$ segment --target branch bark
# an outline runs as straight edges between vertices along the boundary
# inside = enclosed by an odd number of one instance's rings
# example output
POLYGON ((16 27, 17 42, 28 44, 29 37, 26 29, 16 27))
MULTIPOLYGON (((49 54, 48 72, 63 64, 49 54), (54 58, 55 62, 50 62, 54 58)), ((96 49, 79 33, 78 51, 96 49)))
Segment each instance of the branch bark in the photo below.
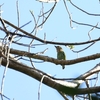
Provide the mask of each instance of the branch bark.
POLYGON ((64 46, 69 45, 81 45, 95 42, 100 41, 100 37, 97 39, 96 39, 89 41, 82 42, 76 43, 69 43, 57 42, 47 41, 39 38, 25 31, 11 23, 6 20, 0 18, 0 20, 3 20, 4 22, 17 30, 30 37, 33 39, 34 39, 42 43, 49 44, 63 45, 66 45, 64 46))
MULTIPOLYGON (((39 81, 41 81, 42 78, 45 74, 44 80, 43 78, 43 83, 48 86, 62 92, 67 94, 69 95, 84 94, 91 93, 100 92, 100 87, 96 87, 88 88, 81 89, 75 88, 79 85, 77 83, 64 81, 62 80, 58 80, 55 78, 54 78, 47 74, 37 69, 33 68, 30 67, 26 65, 11 59, 9 59, 9 68, 10 68, 25 74, 39 81)), ((6 58, 2 58, 2 60, 1 64, 4 66, 6 66, 7 61, 6 58)))
MULTIPOLYGON (((100 58, 100 53, 95 54, 84 57, 79 58, 70 60, 60 60, 50 57, 46 56, 38 55, 34 53, 30 53, 25 51, 22 51, 14 49, 10 49, 10 53, 13 54, 20 55, 18 56, 23 56, 27 57, 41 60, 49 62, 51 62, 58 65, 58 64, 65 65, 70 65, 83 62, 85 61, 94 60, 100 58)), ((1 48, 1 47, 0 46, 0 48, 1 48)))

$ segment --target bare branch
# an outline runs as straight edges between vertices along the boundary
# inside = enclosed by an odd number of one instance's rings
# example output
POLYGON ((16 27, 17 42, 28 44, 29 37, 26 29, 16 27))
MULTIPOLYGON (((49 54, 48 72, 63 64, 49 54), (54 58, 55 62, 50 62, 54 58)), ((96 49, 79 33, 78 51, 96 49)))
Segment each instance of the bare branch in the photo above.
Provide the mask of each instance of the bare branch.
POLYGON ((67 13, 68 12, 70 22, 70 26, 72 29, 76 29, 72 26, 72 18, 70 13, 66 4, 66 2, 67 1, 63 0, 67 13))
POLYGON ((83 23, 81 23, 73 20, 71 21, 77 24, 86 26, 95 27, 96 29, 100 29, 100 27, 94 25, 83 23))
MULTIPOLYGON (((39 82, 41 80, 44 75, 45 75, 44 80, 43 78, 43 83, 59 91, 63 91, 62 92, 70 95, 81 94, 85 94, 89 93, 100 92, 100 87, 92 87, 88 89, 89 88, 79 89, 78 89, 74 87, 78 85, 77 84, 72 82, 63 81, 57 80, 53 78, 49 75, 41 71, 27 66, 27 65, 17 62, 14 60, 10 59, 9 64, 9 68, 11 68, 21 72, 34 78, 38 80, 39 82), (72 87, 71 86, 72 83, 72 87), (73 86, 74 88, 72 88, 73 86), (15 65, 17 66, 14 66, 15 65)), ((6 60, 7 59, 3 58, 2 63, 3 66, 5 66, 6 62, 6 60)), ((87 76, 86 74, 85 76, 87 76)))
POLYGON ((65 43, 57 42, 45 41, 31 34, 30 34, 27 32, 21 29, 16 26, 5 20, 4 21, 4 22, 18 30, 23 33, 34 39, 46 44, 50 44, 63 45, 79 45, 86 44, 98 41, 100 40, 100 38, 89 41, 77 43, 65 43))
POLYGON ((93 14, 89 13, 75 5, 76 4, 73 4, 71 0, 68 1, 76 8, 85 13, 89 15, 96 16, 100 16, 100 14, 93 14))
POLYGON ((78 63, 82 62, 96 59, 100 58, 100 53, 91 55, 89 56, 79 58, 71 60, 61 60, 55 59, 51 57, 46 56, 38 55, 34 53, 30 53, 25 51, 16 50, 14 49, 10 49, 10 53, 13 54, 20 55, 18 56, 23 56, 27 57, 41 60, 54 63, 57 64, 65 65, 69 65, 78 63))
POLYGON ((90 32, 95 29, 96 26, 97 27, 98 26, 98 22, 95 27, 94 26, 88 33, 89 39, 91 40, 90 32))

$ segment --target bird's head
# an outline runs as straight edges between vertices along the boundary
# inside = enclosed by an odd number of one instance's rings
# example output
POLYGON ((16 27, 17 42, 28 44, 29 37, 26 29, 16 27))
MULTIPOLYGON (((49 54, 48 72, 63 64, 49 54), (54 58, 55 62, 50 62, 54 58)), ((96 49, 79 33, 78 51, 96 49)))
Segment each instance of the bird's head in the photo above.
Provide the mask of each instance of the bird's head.
POLYGON ((58 53, 59 52, 64 50, 59 46, 55 46, 55 47, 58 53))

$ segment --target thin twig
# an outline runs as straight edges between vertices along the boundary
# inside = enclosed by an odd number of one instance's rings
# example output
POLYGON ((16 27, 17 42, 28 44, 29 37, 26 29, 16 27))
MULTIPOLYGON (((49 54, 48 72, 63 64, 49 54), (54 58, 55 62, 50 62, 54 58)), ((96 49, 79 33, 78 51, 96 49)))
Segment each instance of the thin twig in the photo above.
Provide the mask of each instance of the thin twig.
MULTIPOLYGON (((34 40, 32 38, 32 40, 29 45, 28 52, 30 52, 31 48, 31 46, 34 40)), ((35 68, 34 63, 33 65, 32 59, 33 58, 29 57, 31 64, 33 67, 34 68, 35 68)))
POLYGON ((68 13, 70 21, 70 26, 72 29, 76 29, 72 26, 72 18, 70 13, 66 4, 66 2, 67 1, 63 0, 66 10, 68 13))
POLYGON ((2 12, 1 8, 4 4, 4 2, 1 6, 0 4, 0 18, 1 16, 1 15, 3 11, 2 12))
POLYGON ((83 23, 82 23, 72 20, 72 22, 77 24, 87 26, 94 27, 98 29, 100 29, 100 27, 98 27, 94 25, 83 23))
POLYGON ((95 28, 96 27, 98 26, 98 22, 96 25, 96 26, 93 27, 88 33, 89 39, 90 41, 91 39, 90 32, 94 30, 95 28))
POLYGON ((41 79, 38 92, 38 100, 40 100, 41 88, 44 77, 46 77, 46 75, 43 75, 43 77, 41 79))
POLYGON ((49 49, 47 48, 41 52, 36 53, 36 55, 43 54, 49 49))
POLYGON ((18 23, 18 28, 19 26, 19 21, 20 23, 19 16, 19 9, 18 4, 18 0, 16 2, 17 11, 17 15, 18 23))
POLYGON ((43 43, 44 43, 48 44, 46 43, 50 44, 63 45, 79 45, 86 44, 98 41, 100 41, 100 38, 89 41, 82 42, 78 43, 67 43, 55 42, 47 41, 43 42, 45 41, 41 39, 25 31, 21 29, 9 22, 5 20, 4 21, 4 22, 16 29, 23 33, 27 35, 33 39, 34 39, 43 43))
POLYGON ((75 53, 78 53, 83 51, 87 49, 96 43, 94 41, 93 43, 86 47, 82 49, 77 51, 73 50, 71 50, 75 53))
POLYGON ((72 2, 71 0, 68 1, 76 8, 85 13, 89 15, 96 16, 100 16, 100 14, 93 14, 89 13, 82 9, 77 6, 73 3, 72 2))
POLYGON ((45 23, 53 11, 57 3, 56 1, 50 12, 43 22, 39 25, 36 27, 38 28, 45 23))
POLYGON ((94 86, 95 87, 98 81, 99 77, 98 76, 99 72, 97 72, 97 76, 94 86))
MULTIPOLYGON (((86 85, 88 89, 90 88, 89 85, 89 81, 87 80, 85 80, 86 85)), ((89 92, 88 94, 89 100, 93 100, 91 98, 91 94, 89 92)))

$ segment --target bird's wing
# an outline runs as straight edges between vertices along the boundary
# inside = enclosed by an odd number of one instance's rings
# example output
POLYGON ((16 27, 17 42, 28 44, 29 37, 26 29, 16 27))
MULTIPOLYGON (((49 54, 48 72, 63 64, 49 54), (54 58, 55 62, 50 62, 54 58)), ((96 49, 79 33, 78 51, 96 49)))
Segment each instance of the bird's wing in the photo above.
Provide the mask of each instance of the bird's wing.
POLYGON ((57 57, 59 60, 63 60, 61 59, 66 60, 66 56, 64 52, 62 51, 60 52, 58 52, 57 57))

